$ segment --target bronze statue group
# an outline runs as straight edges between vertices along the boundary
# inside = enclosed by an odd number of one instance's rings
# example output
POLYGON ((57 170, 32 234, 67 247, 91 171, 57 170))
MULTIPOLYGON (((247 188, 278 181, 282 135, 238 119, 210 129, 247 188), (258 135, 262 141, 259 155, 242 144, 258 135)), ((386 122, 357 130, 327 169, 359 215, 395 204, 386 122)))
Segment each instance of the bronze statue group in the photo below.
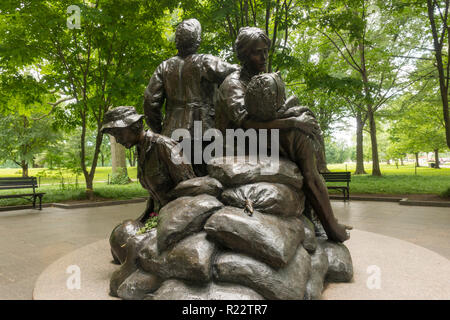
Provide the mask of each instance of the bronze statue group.
POLYGON ((201 24, 195 19, 188 19, 178 25, 175 36, 178 54, 160 64, 151 78, 144 95, 144 115, 139 115, 133 107, 115 107, 105 114, 102 131, 115 137, 118 142, 127 148, 136 147, 138 155, 138 180, 150 194, 145 211, 138 219, 124 221, 113 230, 110 237, 111 252, 115 262, 122 266, 111 275, 109 294, 127 299, 317 299, 321 297, 325 282, 349 282, 354 275, 350 251, 341 243, 349 238, 348 227, 338 223, 333 213, 325 183, 317 169, 324 163, 320 128, 312 111, 301 105, 296 97, 286 98, 286 86, 278 73, 266 73, 271 41, 261 29, 250 27, 241 28, 234 47, 241 66, 230 64, 210 54, 196 54, 201 41, 201 24), (226 136, 230 131, 258 130, 277 134, 270 144, 257 143, 243 140, 247 153, 220 154, 210 160, 186 161, 186 150, 177 148, 185 142, 175 132, 182 129, 195 139, 186 148, 194 153, 210 148, 204 140, 195 141, 199 123, 203 132, 212 130, 226 136), (277 170, 267 176, 264 171, 273 159, 247 164, 252 143, 266 149, 265 154, 279 152, 277 170), (147 221, 152 223, 150 229, 143 228, 147 221), (158 220, 157 227, 153 228, 155 214, 158 220), (144 130, 144 118, 150 129, 144 130))
POLYGON ((138 153, 138 178, 144 188, 149 191, 150 196, 146 212, 139 218, 143 223, 150 213, 158 210, 168 202, 167 195, 179 182, 195 177, 206 175, 205 164, 199 165, 175 164, 170 158, 170 151, 176 142, 169 138, 175 129, 184 128, 192 132, 194 121, 201 121, 204 130, 216 128, 225 133, 225 129, 280 129, 280 155, 296 163, 301 171, 305 181, 304 188, 308 201, 320 220, 330 240, 342 242, 350 238, 345 226, 339 224, 333 214, 326 186, 317 168, 317 157, 321 155, 318 140, 322 134, 313 113, 308 108, 299 106, 296 98, 291 98, 286 101, 284 84, 278 74, 265 74, 271 42, 263 30, 252 27, 241 28, 235 43, 235 50, 242 67, 230 64, 213 55, 196 53, 201 41, 201 24, 195 19, 184 20, 177 28, 175 38, 178 54, 160 64, 155 71, 145 91, 144 109, 146 121, 151 130, 143 131, 143 115, 138 115, 133 107, 121 107, 110 110, 105 116, 103 132, 115 136, 118 142, 129 148, 136 146, 138 153), (218 87, 217 98, 213 98, 218 87), (161 117, 164 106, 165 116, 161 117))

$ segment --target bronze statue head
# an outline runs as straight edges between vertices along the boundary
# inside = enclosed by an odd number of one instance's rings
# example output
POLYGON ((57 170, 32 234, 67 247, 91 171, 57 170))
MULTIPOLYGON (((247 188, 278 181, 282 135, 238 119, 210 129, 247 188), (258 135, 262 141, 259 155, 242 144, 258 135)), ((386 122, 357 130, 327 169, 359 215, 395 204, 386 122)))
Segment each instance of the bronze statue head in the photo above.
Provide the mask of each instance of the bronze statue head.
POLYGON ((143 116, 137 113, 134 107, 121 106, 110 110, 105 113, 103 125, 101 129, 102 133, 110 134, 115 137, 116 141, 129 149, 130 148, 138 143, 143 131, 143 116))
POLYGON ((254 76, 249 83, 245 95, 245 104, 247 112, 252 119, 260 121, 267 121, 277 119, 277 112, 284 104, 286 99, 285 96, 285 85, 278 73, 266 73, 264 74, 254 76))
POLYGON ((237 57, 243 66, 245 68, 253 75, 266 71, 269 50, 271 45, 271 41, 262 29, 251 27, 244 27, 239 30, 239 33, 235 45, 237 57))
POLYGON ((175 34, 175 40, 177 49, 179 55, 183 57, 187 56, 196 52, 201 42, 201 26, 200 22, 196 19, 189 19, 183 21, 177 26, 175 34))

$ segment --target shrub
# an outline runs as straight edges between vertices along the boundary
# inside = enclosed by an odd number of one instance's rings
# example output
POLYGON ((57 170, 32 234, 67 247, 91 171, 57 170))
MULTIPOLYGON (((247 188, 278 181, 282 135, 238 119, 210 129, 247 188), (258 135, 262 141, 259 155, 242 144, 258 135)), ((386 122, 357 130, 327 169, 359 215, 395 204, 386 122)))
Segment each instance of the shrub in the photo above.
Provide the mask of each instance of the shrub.
POLYGON ((127 173, 126 168, 124 169, 112 174, 110 182, 110 184, 120 185, 124 185, 130 183, 131 181, 127 173))
POLYGON ((148 220, 146 222, 143 228, 140 229, 137 234, 142 234, 151 230, 154 228, 156 228, 158 224, 159 218, 157 214, 153 212, 150 216, 148 220))

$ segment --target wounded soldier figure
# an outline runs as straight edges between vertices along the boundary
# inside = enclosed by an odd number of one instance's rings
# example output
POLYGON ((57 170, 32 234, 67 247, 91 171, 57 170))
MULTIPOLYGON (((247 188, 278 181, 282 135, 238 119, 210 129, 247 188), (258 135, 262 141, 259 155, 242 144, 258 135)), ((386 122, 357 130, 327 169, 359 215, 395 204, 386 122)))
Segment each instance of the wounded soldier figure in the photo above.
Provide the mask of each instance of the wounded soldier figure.
MULTIPOLYGON (((329 239, 334 241, 342 242, 348 239, 350 234, 345 230, 349 227, 339 224, 334 216, 329 199, 328 191, 324 181, 317 170, 316 160, 315 156, 317 148, 317 137, 313 134, 308 134, 299 128, 281 128, 279 144, 281 155, 296 163, 302 173, 305 183, 304 188, 306 195, 325 230, 329 239)), ((292 117, 298 117, 304 120, 305 123, 314 122, 314 116, 309 109, 297 106, 298 102, 297 98, 291 98, 286 101, 285 94, 285 86, 278 74, 273 73, 271 74, 263 74, 254 76, 249 83, 244 98, 248 119, 262 122, 267 121, 292 117)))

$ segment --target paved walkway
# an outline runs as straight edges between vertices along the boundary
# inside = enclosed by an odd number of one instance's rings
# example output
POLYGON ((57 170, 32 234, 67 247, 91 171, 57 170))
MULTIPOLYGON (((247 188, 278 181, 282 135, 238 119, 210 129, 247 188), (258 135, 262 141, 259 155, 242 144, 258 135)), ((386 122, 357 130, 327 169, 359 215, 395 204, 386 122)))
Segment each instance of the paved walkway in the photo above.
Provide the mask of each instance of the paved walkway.
POLYGON ((397 203, 385 202, 353 201, 345 203, 342 201, 331 201, 334 211, 340 222, 351 225, 356 229, 373 232, 407 241, 434 251, 450 260, 450 208, 410 206, 402 206, 397 203))
MULTIPOLYGON (((0 212, 0 299, 31 299, 32 292, 36 279, 45 268, 57 259, 78 248, 108 237, 113 227, 125 219, 138 216, 146 205, 142 203, 107 207, 68 210, 56 208, 44 208, 41 212, 36 210, 27 210, 0 212)), ((414 207, 401 206, 395 203, 353 201, 349 203, 344 203, 340 201, 331 201, 337 216, 341 222, 352 225, 358 229, 374 232, 409 241, 434 251, 450 259, 450 208, 414 207)))

